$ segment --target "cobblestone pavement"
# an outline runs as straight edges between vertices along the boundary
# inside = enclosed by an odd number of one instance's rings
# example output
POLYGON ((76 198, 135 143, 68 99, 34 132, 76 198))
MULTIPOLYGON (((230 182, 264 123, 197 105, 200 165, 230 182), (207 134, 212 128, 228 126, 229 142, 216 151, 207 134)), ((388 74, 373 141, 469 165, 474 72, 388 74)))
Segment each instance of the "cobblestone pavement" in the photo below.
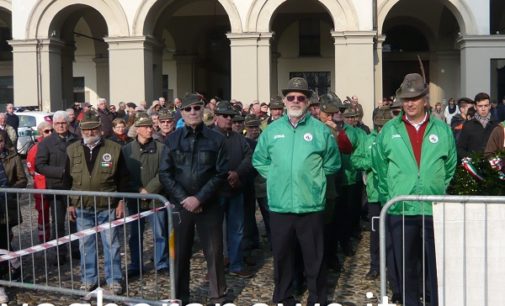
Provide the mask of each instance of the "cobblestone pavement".
MULTIPOLYGON (((366 299, 366 293, 371 292, 377 297, 379 289, 379 281, 367 281, 364 277, 369 267, 369 258, 368 254, 369 232, 363 232, 363 237, 356 246, 356 255, 344 259, 344 271, 339 275, 330 271, 328 276, 329 294, 329 300, 346 306, 357 305, 376 304, 375 299, 366 299)), ((263 237, 262 248, 254 251, 253 255, 257 260, 257 265, 252 269, 256 272, 253 278, 243 279, 227 275, 226 279, 230 295, 235 305, 253 305, 260 302, 270 304, 273 290, 273 266, 271 253, 266 246, 266 242, 263 237)), ((22 280, 26 283, 33 283, 34 275, 37 284, 78 289, 79 285, 79 261, 75 260, 62 266, 58 269, 55 249, 45 253, 41 252, 33 256, 25 256, 22 261, 22 280)), ((157 300, 169 298, 169 279, 168 274, 154 274, 150 260, 152 252, 152 241, 150 231, 146 230, 146 245, 144 255, 147 260, 146 265, 146 272, 142 278, 130 279, 128 283, 128 292, 123 293, 130 296, 143 297, 147 300, 157 300)), ((52 292, 30 290, 12 287, 7 289, 11 302, 7 305, 38 305, 45 302, 55 305, 70 305, 74 303, 88 303, 80 300, 78 296, 64 295, 52 292)), ((191 293, 193 301, 205 304, 207 298, 206 266, 203 253, 196 249, 192 261, 191 280, 191 293)), ((37 245, 35 211, 26 203, 22 208, 22 212, 24 221, 22 225, 15 228, 15 237, 13 245, 17 248, 31 246, 31 238, 37 245), (22 238, 22 242, 19 246, 19 234, 22 238)), ((122 265, 125 270, 127 255, 122 252, 122 265)), ((126 234, 121 228, 120 235, 123 244, 126 234)), ((260 225, 260 232, 262 232, 261 216, 257 215, 260 225)), ((304 296, 300 297, 300 301, 306 301, 307 291, 304 296)), ((126 246, 121 249, 129 252, 126 246)), ((29 202, 27 196, 24 202, 29 202)))

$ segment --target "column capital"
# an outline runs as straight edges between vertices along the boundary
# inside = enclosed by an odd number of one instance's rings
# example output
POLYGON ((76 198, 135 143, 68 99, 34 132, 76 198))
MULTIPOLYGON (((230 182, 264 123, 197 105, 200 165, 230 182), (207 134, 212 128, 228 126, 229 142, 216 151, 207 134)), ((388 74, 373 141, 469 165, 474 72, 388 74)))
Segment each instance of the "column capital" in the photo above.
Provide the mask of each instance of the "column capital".
POLYGON ((149 48, 155 49, 156 48, 161 48, 164 46, 157 39, 151 36, 147 35, 148 36, 141 36, 119 37, 104 37, 104 41, 108 44, 110 50, 133 50, 149 48))
POLYGON ((352 44, 373 44, 376 33, 375 31, 331 31, 331 35, 334 39, 335 45, 352 44))
POLYGON ((460 35, 456 41, 456 42, 460 49, 469 48, 485 48, 494 47, 503 48, 505 41, 505 35, 460 35))
POLYGON ((230 46, 255 46, 259 44, 262 45, 269 45, 270 41, 274 34, 273 32, 249 32, 245 33, 227 33, 226 35, 230 42, 230 46))
POLYGON ((40 42, 36 39, 30 39, 26 40, 9 40, 7 41, 9 45, 13 48, 13 53, 18 53, 35 52, 39 43, 40 42))

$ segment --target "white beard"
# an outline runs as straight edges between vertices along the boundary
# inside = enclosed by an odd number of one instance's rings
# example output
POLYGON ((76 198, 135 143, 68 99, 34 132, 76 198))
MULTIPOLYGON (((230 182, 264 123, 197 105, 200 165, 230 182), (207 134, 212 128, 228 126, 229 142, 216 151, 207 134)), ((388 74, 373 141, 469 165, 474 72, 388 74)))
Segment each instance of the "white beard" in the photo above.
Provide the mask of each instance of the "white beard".
POLYGON ((290 117, 299 118, 303 116, 305 112, 305 109, 302 108, 294 110, 288 108, 287 111, 287 115, 290 117))
POLYGON ((87 145, 89 144, 93 144, 97 142, 101 136, 99 135, 95 136, 88 137, 84 136, 83 137, 83 143, 87 145))

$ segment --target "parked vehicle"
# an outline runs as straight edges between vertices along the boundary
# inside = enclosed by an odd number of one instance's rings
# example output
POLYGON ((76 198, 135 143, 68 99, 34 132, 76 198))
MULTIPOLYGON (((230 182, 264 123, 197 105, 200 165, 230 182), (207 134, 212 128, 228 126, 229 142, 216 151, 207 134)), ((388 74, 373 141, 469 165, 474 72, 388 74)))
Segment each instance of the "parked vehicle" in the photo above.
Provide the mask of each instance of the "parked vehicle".
POLYGON ((25 156, 31 146, 35 143, 35 139, 38 137, 38 133, 37 128, 38 124, 44 121, 52 123, 53 113, 48 112, 30 111, 24 111, 16 114, 19 118, 18 139, 17 146, 17 150, 20 155, 25 156))

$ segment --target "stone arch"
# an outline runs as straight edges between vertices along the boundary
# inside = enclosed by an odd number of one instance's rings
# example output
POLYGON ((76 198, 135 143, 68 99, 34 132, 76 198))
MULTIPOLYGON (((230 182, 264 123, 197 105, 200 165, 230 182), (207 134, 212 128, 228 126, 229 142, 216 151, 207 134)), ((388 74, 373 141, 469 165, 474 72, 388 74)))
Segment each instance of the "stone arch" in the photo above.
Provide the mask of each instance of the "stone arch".
MULTIPOLYGON (((443 4, 452 12, 456 19, 460 28, 460 32, 465 35, 478 34, 478 29, 476 21, 474 16, 471 11, 463 1, 457 0, 444 0, 443 4)), ((400 0, 385 0, 378 8, 378 33, 382 34, 383 25, 387 16, 390 11, 400 0)))
POLYGON ((26 32, 27 38, 48 38, 51 25, 53 21, 60 12, 66 8, 73 5, 83 5, 91 7, 98 11, 106 21, 108 29, 108 35, 111 37, 129 36, 129 28, 127 18, 121 5, 117 0, 106 0, 96 1, 91 4, 83 4, 82 1, 72 0, 41 0, 35 5, 30 15, 26 32))
MULTIPOLYGON (((162 13, 164 8, 176 1, 176 0, 163 1, 159 0, 143 0, 137 11, 133 20, 132 33, 137 36, 152 34, 154 26, 158 19, 157 16, 153 18, 149 18, 152 12, 157 10, 158 14, 162 13)), ((236 33, 242 32, 242 25, 239 13, 233 1, 231 0, 217 0, 222 5, 228 16, 230 22, 231 32, 236 33)))
POLYGON ((11 12, 12 12, 12 6, 11 1, 5 0, 0 0, 0 9, 2 8, 11 12))
MULTIPOLYGON (((351 1, 347 0, 318 0, 328 12, 333 21, 335 31, 351 31, 359 29, 359 22, 355 8, 351 1)), ((246 23, 247 27, 246 30, 250 32, 270 32, 270 29, 272 17, 277 8, 288 0, 255 0, 251 6, 248 15, 246 23)))

